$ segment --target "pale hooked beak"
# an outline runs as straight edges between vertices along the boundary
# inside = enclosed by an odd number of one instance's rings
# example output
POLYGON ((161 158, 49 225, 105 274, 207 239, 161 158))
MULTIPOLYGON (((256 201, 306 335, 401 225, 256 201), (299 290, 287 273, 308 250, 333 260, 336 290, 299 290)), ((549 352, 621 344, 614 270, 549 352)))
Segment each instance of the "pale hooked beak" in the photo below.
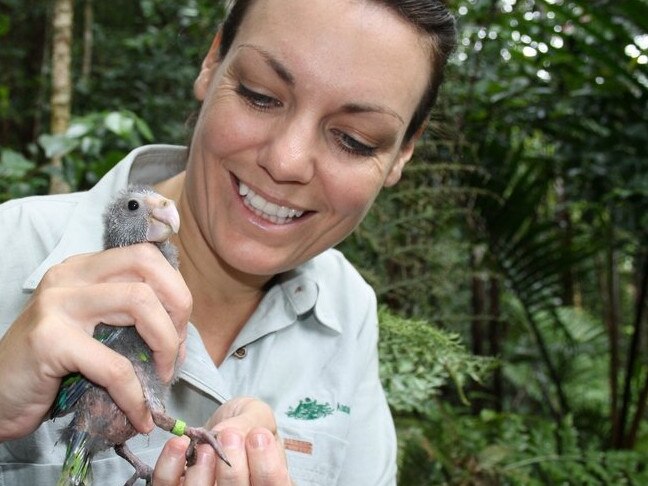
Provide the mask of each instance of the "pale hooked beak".
POLYGON ((178 211, 173 201, 156 194, 148 196, 144 200, 151 210, 149 220, 149 226, 147 232, 147 240, 150 242, 161 242, 166 240, 173 234, 178 233, 180 225, 180 220, 178 211))

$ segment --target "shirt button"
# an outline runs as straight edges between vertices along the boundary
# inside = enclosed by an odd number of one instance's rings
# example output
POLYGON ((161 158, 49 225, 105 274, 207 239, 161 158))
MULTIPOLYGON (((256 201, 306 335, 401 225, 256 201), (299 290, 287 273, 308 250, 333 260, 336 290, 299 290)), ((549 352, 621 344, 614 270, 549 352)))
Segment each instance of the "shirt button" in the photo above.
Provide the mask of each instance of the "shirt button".
POLYGON ((239 348, 234 352, 234 356, 239 359, 243 359, 246 355, 247 353, 246 346, 245 348, 244 346, 239 348))

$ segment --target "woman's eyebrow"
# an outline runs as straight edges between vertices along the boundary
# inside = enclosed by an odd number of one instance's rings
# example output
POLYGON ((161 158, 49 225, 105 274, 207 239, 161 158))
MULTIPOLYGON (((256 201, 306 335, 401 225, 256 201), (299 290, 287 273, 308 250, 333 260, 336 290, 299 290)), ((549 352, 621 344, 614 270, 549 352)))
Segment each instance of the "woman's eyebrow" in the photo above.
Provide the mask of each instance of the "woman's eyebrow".
MULTIPOLYGON (((295 86, 295 77, 285 65, 270 53, 261 47, 253 44, 241 44, 238 48, 248 48, 254 50, 262 56, 266 62, 275 72, 279 77, 291 87, 295 86)), ((392 109, 384 106, 366 103, 348 103, 343 108, 346 113, 372 113, 370 112, 380 113, 392 116, 396 118, 403 124, 405 123, 402 117, 392 109)))
POLYGON ((403 124, 405 124, 404 120, 398 113, 391 109, 385 106, 367 103, 351 103, 343 105, 343 110, 347 113, 379 113, 388 115, 392 116, 396 118, 403 124))
POLYGON ((295 79, 293 75, 287 67, 285 66, 277 59, 268 52, 260 47, 252 44, 242 44, 240 48, 246 47, 254 50, 260 54, 264 58, 266 62, 276 73, 281 79, 291 86, 295 86, 295 79))

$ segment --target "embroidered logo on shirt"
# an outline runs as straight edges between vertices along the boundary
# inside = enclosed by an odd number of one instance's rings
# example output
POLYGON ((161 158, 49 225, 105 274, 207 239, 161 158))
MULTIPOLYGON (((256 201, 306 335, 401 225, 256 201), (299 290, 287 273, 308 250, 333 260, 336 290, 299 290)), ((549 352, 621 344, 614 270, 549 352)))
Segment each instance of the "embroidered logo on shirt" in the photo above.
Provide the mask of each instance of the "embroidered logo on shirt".
POLYGON ((337 406, 337 410, 344 413, 348 415, 350 415, 350 410, 351 410, 349 406, 338 403, 337 406))
POLYGON ((299 404, 295 407, 290 407, 286 413, 288 417, 300 420, 314 420, 326 417, 337 411, 350 414, 350 407, 346 405, 338 404, 336 409, 329 402, 319 403, 317 400, 307 397, 299 400, 299 404))

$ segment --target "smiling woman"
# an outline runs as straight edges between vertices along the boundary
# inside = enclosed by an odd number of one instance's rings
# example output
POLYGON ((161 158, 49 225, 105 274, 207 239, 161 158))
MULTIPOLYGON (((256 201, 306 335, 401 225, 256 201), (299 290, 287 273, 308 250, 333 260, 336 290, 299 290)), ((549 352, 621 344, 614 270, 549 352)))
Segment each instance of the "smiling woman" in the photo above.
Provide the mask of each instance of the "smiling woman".
POLYGON ((411 119, 426 89, 430 71, 428 49, 424 48, 417 30, 389 10, 369 2, 311 2, 306 6, 297 1, 268 2, 260 1, 253 3, 226 57, 218 58, 218 43, 213 45, 195 85, 196 97, 204 103, 196 126, 185 183, 190 190, 175 193, 183 207, 196 208, 182 218, 193 217, 211 246, 227 264, 248 273, 272 275, 291 269, 339 242, 357 226, 383 185, 395 184, 413 149, 413 141, 405 142, 406 122, 411 119), (277 225, 250 210, 238 195, 241 182, 266 204, 274 204, 303 212, 302 216, 292 220, 290 225, 277 225), (408 66, 408 76, 392 66, 408 66))
MULTIPOLYGON (((0 424, 13 423, 0 437, 11 440, 0 444, 0 469, 9 482, 23 483, 37 469, 14 467, 12 461, 32 462, 39 456, 56 465, 61 455, 48 456, 55 447, 50 424, 37 427, 65 373, 80 371, 112 386, 107 389, 139 431, 151 426, 133 371, 123 370, 121 381, 109 380, 111 355, 83 355, 96 322, 131 318, 155 344, 155 327, 140 301, 123 308, 135 283, 149 289, 144 297, 169 312, 179 344, 173 348, 186 357, 168 403, 169 413, 213 426, 233 467, 215 460, 211 450, 198 450, 198 463, 187 469, 184 462, 185 442, 154 434, 138 447, 140 456, 161 454, 153 476, 159 484, 227 483, 284 485, 294 481, 307 484, 393 484, 395 480, 395 433, 378 375, 376 303, 374 293, 338 251, 330 249, 358 226, 382 188, 396 183, 410 158, 440 84, 443 68, 454 45, 454 20, 440 0, 238 0, 214 40, 195 81, 194 92, 201 105, 190 148, 147 146, 134 151, 88 193, 15 201, 0 208, 0 223, 18 229, 11 239, 0 237, 0 248, 15 256, 11 267, 2 265, 0 276, 9 305, 0 311, 0 330, 8 329, 0 344, 0 370, 15 366, 16 355, 29 356, 17 381, 0 381, 0 424), (100 217, 104 202, 129 183, 150 183, 164 195, 177 201, 182 224, 174 242, 179 249, 180 274, 156 263, 156 257, 135 248, 70 256, 100 250, 100 217), (42 335, 57 337, 46 349, 36 344, 42 335), (27 308, 21 286, 36 291, 27 308), (110 285, 112 300, 106 304, 106 285, 110 285), (19 382, 22 394, 11 394, 19 382)), ((101 457, 94 474, 129 477, 110 457, 101 457)))

